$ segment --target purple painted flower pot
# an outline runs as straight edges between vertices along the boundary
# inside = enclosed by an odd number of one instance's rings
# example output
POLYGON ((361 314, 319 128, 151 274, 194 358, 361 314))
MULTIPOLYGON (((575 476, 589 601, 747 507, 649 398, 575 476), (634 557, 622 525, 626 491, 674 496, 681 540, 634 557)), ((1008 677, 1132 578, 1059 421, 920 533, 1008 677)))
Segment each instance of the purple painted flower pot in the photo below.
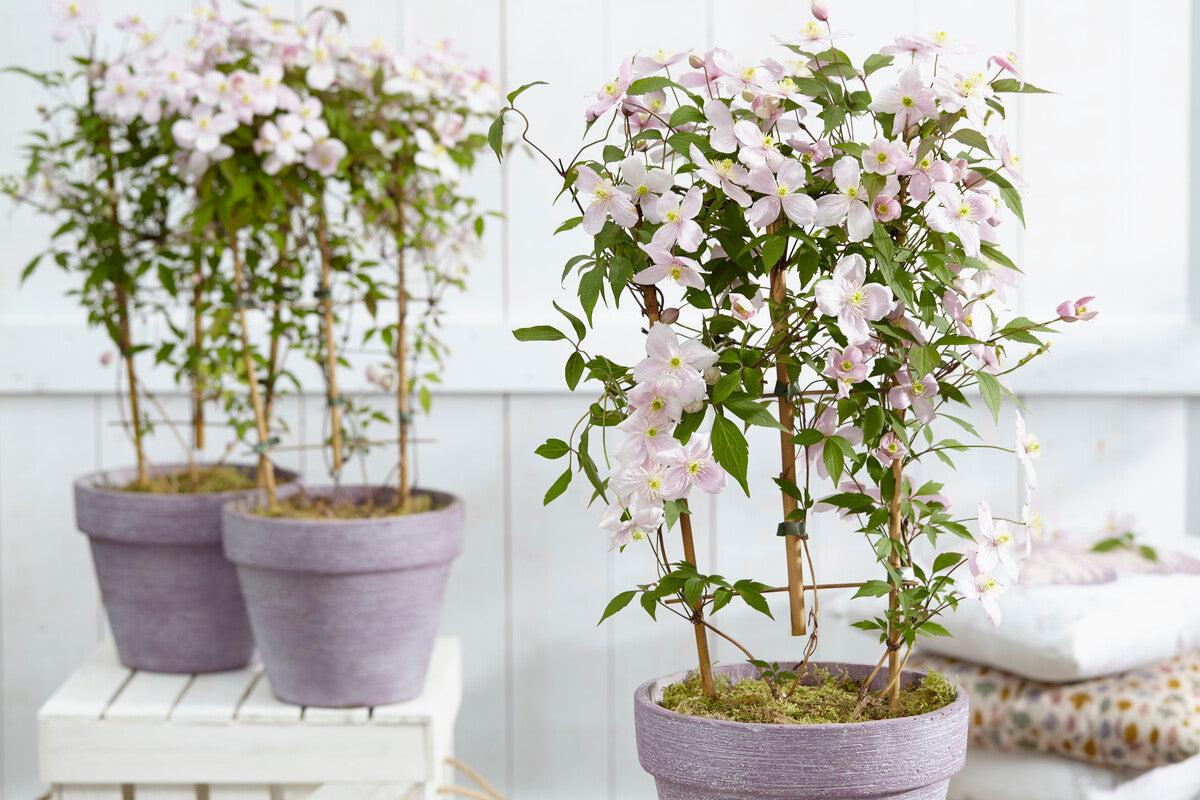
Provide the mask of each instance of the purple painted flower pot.
MULTIPOLYGON (((138 476, 135 469, 125 469, 91 474, 77 480, 74 487, 77 527, 89 537, 99 586, 121 662, 131 669, 175 673, 215 672, 245 667, 253 658, 254 644, 235 568, 223 556, 221 538, 221 507, 232 499, 256 497, 260 490, 194 494, 153 494, 120 490, 138 476)), ((296 475, 278 470, 281 493, 297 491, 296 475)), ((158 465, 163 474, 186 469, 183 464, 158 465)))
MULTIPOLYGON (((331 707, 377 706, 410 699, 421 693, 439 623, 444 593, 451 562, 462 550, 463 504, 451 495, 432 491, 435 510, 416 514, 365 519, 310 519, 260 516, 251 512, 247 503, 230 503, 224 510, 225 554, 237 567, 256 639, 275 696, 282 701, 308 706, 331 707)), ((341 487, 339 495, 357 503, 366 495, 362 487, 341 487)), ((307 489, 310 495, 332 497, 333 487, 307 489)), ((377 502, 385 502, 388 490, 376 489, 377 502)))
MULTIPOLYGON (((640 765, 656 779, 659 800, 882 800, 946 800, 949 779, 961 769, 965 760, 969 717, 967 692, 960 688, 956 699, 946 707, 918 716, 856 723, 799 725, 741 723, 687 716, 661 707, 663 688, 687 678, 688 673, 681 672, 644 684, 635 691, 635 723, 640 765)), ((862 680, 870 673, 871 667, 834 663, 815 665, 862 680)), ((758 671, 746 663, 715 667, 713 671, 734 678, 755 677, 758 671)), ((920 679, 923 674, 907 670, 903 675, 909 683, 920 679)), ((873 685, 882 690, 885 678, 880 674, 873 685)))

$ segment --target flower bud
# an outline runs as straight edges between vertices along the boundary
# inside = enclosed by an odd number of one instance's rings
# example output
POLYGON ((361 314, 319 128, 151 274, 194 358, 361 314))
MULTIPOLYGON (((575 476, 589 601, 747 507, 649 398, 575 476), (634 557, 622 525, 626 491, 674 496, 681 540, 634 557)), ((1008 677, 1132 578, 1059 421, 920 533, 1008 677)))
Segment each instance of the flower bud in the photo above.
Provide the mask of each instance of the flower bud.
POLYGON ((822 0, 812 0, 811 5, 811 10, 813 17, 822 22, 827 22, 828 18, 828 9, 825 2, 822 0))
POLYGON ((703 378, 708 385, 715 385, 722 375, 721 371, 717 366, 713 365, 706 368, 703 373, 703 378))
POLYGON ((666 324, 673 324, 679 319, 679 309, 676 307, 669 307, 662 310, 660 314, 659 321, 666 324))
POLYGON ((704 406, 704 402, 702 399, 698 399, 683 406, 683 411, 690 413, 697 413, 703 410, 704 406))
POLYGON ((107 366, 111 364, 115 357, 115 353, 111 350, 103 352, 100 356, 99 361, 102 366, 107 366))
POLYGON ((747 88, 742 91, 741 95, 744 100, 749 103, 753 103, 757 97, 756 93, 747 88))
POLYGON ((705 60, 701 55, 694 53, 689 56, 688 61, 690 66, 695 69, 703 69, 705 66, 705 60))

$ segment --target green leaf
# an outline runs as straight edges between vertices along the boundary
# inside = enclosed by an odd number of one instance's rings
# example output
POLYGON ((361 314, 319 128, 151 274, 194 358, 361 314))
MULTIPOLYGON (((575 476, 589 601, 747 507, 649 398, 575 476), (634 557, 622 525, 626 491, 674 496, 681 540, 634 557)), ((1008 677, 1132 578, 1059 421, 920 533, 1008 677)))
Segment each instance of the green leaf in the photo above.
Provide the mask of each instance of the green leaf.
POLYGON ((513 331, 514 337, 520 341, 554 341, 568 338, 565 335, 552 326, 546 325, 539 325, 517 329, 513 331))
POLYGON ((1115 549, 1124 546, 1125 542, 1120 538, 1109 538, 1096 543, 1091 549, 1095 552, 1107 552, 1115 549))
POLYGON ((568 487, 572 479, 572 472, 569 467, 553 484, 546 493, 543 499, 543 505, 547 505, 562 494, 568 487))
POLYGON ((793 443, 805 447, 817 444, 825 438, 821 432, 815 429, 805 429, 798 432, 792 439, 793 443))
POLYGON ((602 152, 602 157, 605 164, 615 163, 624 159, 625 154, 623 149, 612 145, 606 145, 602 152))
POLYGON ((515 99, 529 88, 539 85, 548 85, 548 82, 539 80, 524 84, 507 95, 507 100, 510 105, 514 103, 515 99))
POLYGON ((502 111, 493 122, 489 128, 488 135, 488 142, 497 157, 498 161, 502 161, 502 153, 504 122, 504 112, 502 111))
POLYGON ((760 590, 761 585, 749 580, 743 580, 735 583, 733 588, 735 589, 748 606, 772 619, 774 619, 767 602, 760 590))
POLYGON ((579 285, 580 301, 590 325, 592 319, 592 313, 603 289, 605 274, 604 265, 597 265, 582 276, 579 285))
POLYGON ((579 318, 568 312, 563 308, 556 303, 558 302, 552 302, 554 308, 560 312, 572 325, 575 331, 577 337, 580 341, 585 337, 586 329, 583 322, 579 318))
POLYGON ((571 230, 580 225, 582 221, 582 216, 577 216, 566 220, 553 232, 556 234, 571 230))
POLYGON ((839 493, 822 499, 821 502, 847 509, 853 513, 862 513, 870 511, 875 507, 875 501, 867 495, 859 493, 839 493))
POLYGON ((698 123, 705 122, 706 118, 702 112, 697 108, 689 105, 679 107, 672 113, 669 122, 670 128, 677 128, 690 123, 698 123))
POLYGON ((749 424, 759 426, 783 430, 782 426, 764 405, 746 395, 730 397, 726 399, 723 405, 737 416, 749 424))
POLYGON ((893 587, 890 583, 879 580, 873 580, 865 582, 859 589, 853 597, 879 597, 890 593, 893 587))
POLYGON ((557 459, 567 454, 571 450, 565 441, 555 438, 550 438, 535 450, 535 454, 548 459, 557 459))
POLYGON ((982 134, 975 130, 966 128, 962 128, 954 132, 950 137, 971 147, 981 150, 990 156, 991 154, 988 141, 982 134))
POLYGON ((951 636, 948 630, 940 624, 930 621, 926 621, 917 628, 917 632, 924 635, 932 637, 947 637, 951 636))
POLYGON ((998 186, 999 191, 1001 198, 1007 206, 1021 222, 1025 227, 1025 220, 1023 212, 1023 205, 1019 193, 1015 188, 1002 186, 998 186))
POLYGON ((649 76, 633 81, 625 92, 629 95, 639 95, 667 88, 676 85, 673 81, 663 76, 649 76))
POLYGON ((1052 93, 1047 90, 1039 88, 1027 82, 1023 84, 1015 79, 1006 78, 995 80, 990 84, 993 91, 998 92, 1041 93, 1052 93))
POLYGON ((837 486, 844 468, 844 455, 839 447, 835 446, 831 446, 831 442, 827 442, 826 446, 822 450, 824 465, 834 486, 837 486))
POLYGON ((913 366, 913 379, 919 379, 928 375, 937 368, 939 361, 938 353, 934 348, 926 346, 912 346, 909 351, 909 363, 913 366))
POLYGON ((747 496, 750 496, 747 481, 748 457, 748 444, 739 426, 723 416, 717 416, 714 420, 711 437, 714 459, 740 484, 747 496))
POLYGON ((993 414, 994 422, 998 423, 998 418, 1002 397, 1002 389, 997 379, 989 373, 977 371, 976 375, 979 387, 987 405, 993 414))
POLYGON ((583 374, 585 366, 584 358, 578 350, 571 354, 566 363, 565 368, 565 379, 569 389, 574 391, 578 384, 583 374))
POLYGON ((730 602, 734 595, 731 589, 722 587, 715 590, 713 594, 713 602, 709 614, 714 614, 730 602))
POLYGON ((604 612, 597 625, 602 623, 611 616, 626 607, 639 592, 636 590, 629 590, 619 594, 609 602, 604 612))
POLYGON ((712 399, 714 403, 720 404, 726 400, 729 396, 738 386, 740 382, 740 371, 734 371, 723 376, 718 380, 713 389, 712 399))
POLYGON ((764 267, 769 270, 775 266, 783 255, 786 249, 787 243, 787 237, 781 236, 769 236, 762 246, 762 259, 764 267))
POLYGON ((936 557, 933 566, 933 572, 937 573, 956 566, 963 558, 962 554, 953 552, 943 552, 936 557))
POLYGON ((891 55, 885 55, 876 53, 871 55, 865 60, 863 68, 864 74, 869 76, 876 71, 893 63, 895 57, 891 55))
POLYGON ((884 412, 882 408, 878 406, 871 406, 864 412, 863 431, 864 441, 872 441, 882 433, 884 428, 885 418, 884 412))

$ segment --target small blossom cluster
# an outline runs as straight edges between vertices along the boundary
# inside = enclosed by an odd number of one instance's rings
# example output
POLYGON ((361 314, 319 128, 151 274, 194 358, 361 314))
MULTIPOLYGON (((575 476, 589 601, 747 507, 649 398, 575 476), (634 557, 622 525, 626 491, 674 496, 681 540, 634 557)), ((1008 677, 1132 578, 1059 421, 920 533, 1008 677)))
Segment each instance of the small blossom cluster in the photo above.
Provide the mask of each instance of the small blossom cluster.
POLYGON ((651 327, 646 342, 646 358, 634 366, 633 375, 636 384, 629 394, 630 415, 616 427, 625 435, 615 454, 615 463, 609 483, 617 498, 602 515, 601 528, 612 533, 612 548, 622 548, 632 541, 641 541, 655 532, 665 519, 664 500, 685 500, 693 488, 713 494, 723 491, 727 474, 713 459, 709 432, 694 432, 684 444, 673 435, 683 413, 702 409, 708 391, 704 375, 714 364, 718 355, 694 340, 680 341, 672 326, 662 321, 651 327))
MULTIPOLYGON (((223 17, 215 1, 199 8, 185 46, 167 48, 161 35, 136 16, 121 20, 117 25, 132 34, 138 48, 105 69, 95 100, 97 110, 125 123, 138 119, 152 125, 167 119, 187 174, 198 178, 211 164, 233 157, 239 129, 249 129, 251 146, 268 176, 298 165, 327 178, 336 173, 347 155, 347 143, 332 135, 328 106, 338 104, 340 93, 358 92, 393 104, 393 121, 413 126, 418 152, 415 162, 450 182, 458 179, 458 165, 447 155, 468 135, 467 116, 493 113, 498 104, 498 91, 483 70, 469 69, 442 45, 411 62, 399 57, 380 41, 354 46, 341 37, 334 14, 318 9, 300 23, 277 17, 268 6, 236 19, 223 17), (402 115, 403 100, 428 109, 424 114, 402 115)), ((396 137, 374 130, 370 143, 388 158, 399 146, 396 137)), ((84 18, 67 3, 62 12, 71 19, 84 18)))

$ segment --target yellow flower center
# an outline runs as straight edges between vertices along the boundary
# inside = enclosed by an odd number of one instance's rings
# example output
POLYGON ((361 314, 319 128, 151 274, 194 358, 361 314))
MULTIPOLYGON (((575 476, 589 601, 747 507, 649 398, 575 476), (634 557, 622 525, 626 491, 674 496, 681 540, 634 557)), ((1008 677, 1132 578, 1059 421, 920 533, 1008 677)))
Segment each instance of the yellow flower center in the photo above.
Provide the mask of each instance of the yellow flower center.
POLYGON ((913 98, 908 96, 903 96, 901 102, 903 106, 910 108, 914 106, 915 102, 913 98))
POLYGON ((853 364, 848 360, 844 360, 841 365, 842 371, 849 371, 853 368, 853 364))
POLYGON ((761 142, 761 146, 765 149, 769 149, 775 147, 775 142, 772 136, 768 135, 763 135, 761 142))
POLYGON ((672 266, 669 271, 669 274, 671 278, 677 281, 680 279, 683 273, 679 266, 672 266))
POLYGON ((801 32, 804 37, 811 39, 815 39, 821 35, 821 30, 818 24, 814 21, 809 21, 801 28, 801 32))
POLYGON ((649 192, 649 187, 644 185, 637 186, 636 193, 640 196, 646 196, 649 192))
POLYGON ((748 82, 753 80, 755 73, 755 68, 751 66, 743 69, 742 74, 742 79, 748 82))
POLYGON ((856 308, 861 307, 864 301, 864 292, 860 289, 854 292, 847 298, 847 302, 856 308))
POLYGON ((595 197, 601 200, 608 200, 613 194, 613 192, 610 181, 606 180, 596 186, 593 193, 594 193, 595 197))
POLYGON ((679 356, 675 356, 670 359, 669 364, 672 369, 677 369, 682 365, 682 361, 679 356))
POLYGON ((881 152, 876 155, 876 160, 878 164, 884 164, 888 162, 889 157, 887 153, 881 152))
POLYGON ((619 95, 618 84, 609 82, 611 83, 606 84, 604 88, 604 93, 610 97, 615 97, 619 95))
POLYGON ((655 411, 662 411, 665 407, 665 401, 660 397, 656 397, 651 400, 650 407, 655 411))
POLYGON ((979 581, 979 587, 982 593, 994 590, 998 585, 995 580, 988 576, 982 576, 979 581))
POLYGON ((646 537, 646 533, 639 527, 635 527, 631 529, 631 539, 634 541, 643 541, 646 537))
POLYGON ((687 469, 690 474, 695 475, 699 472, 701 467, 701 462, 691 461, 686 464, 687 469))
POLYGON ((847 188, 844 193, 848 197, 855 200, 858 196, 858 188, 853 186, 847 188))
POLYGON ((959 208, 957 214, 959 218, 966 218, 971 217, 972 211, 969 205, 965 203, 962 203, 959 208))
POLYGON ((779 197, 786 197, 790 193, 790 189, 785 183, 779 182, 776 192, 779 197))
POLYGON ((653 439, 657 436, 658 432, 657 428, 653 427, 647 428, 645 436, 649 439, 653 439))
POLYGON ((665 219, 670 223, 679 223, 682 219, 681 213, 677 210, 669 210, 665 215, 665 219))

